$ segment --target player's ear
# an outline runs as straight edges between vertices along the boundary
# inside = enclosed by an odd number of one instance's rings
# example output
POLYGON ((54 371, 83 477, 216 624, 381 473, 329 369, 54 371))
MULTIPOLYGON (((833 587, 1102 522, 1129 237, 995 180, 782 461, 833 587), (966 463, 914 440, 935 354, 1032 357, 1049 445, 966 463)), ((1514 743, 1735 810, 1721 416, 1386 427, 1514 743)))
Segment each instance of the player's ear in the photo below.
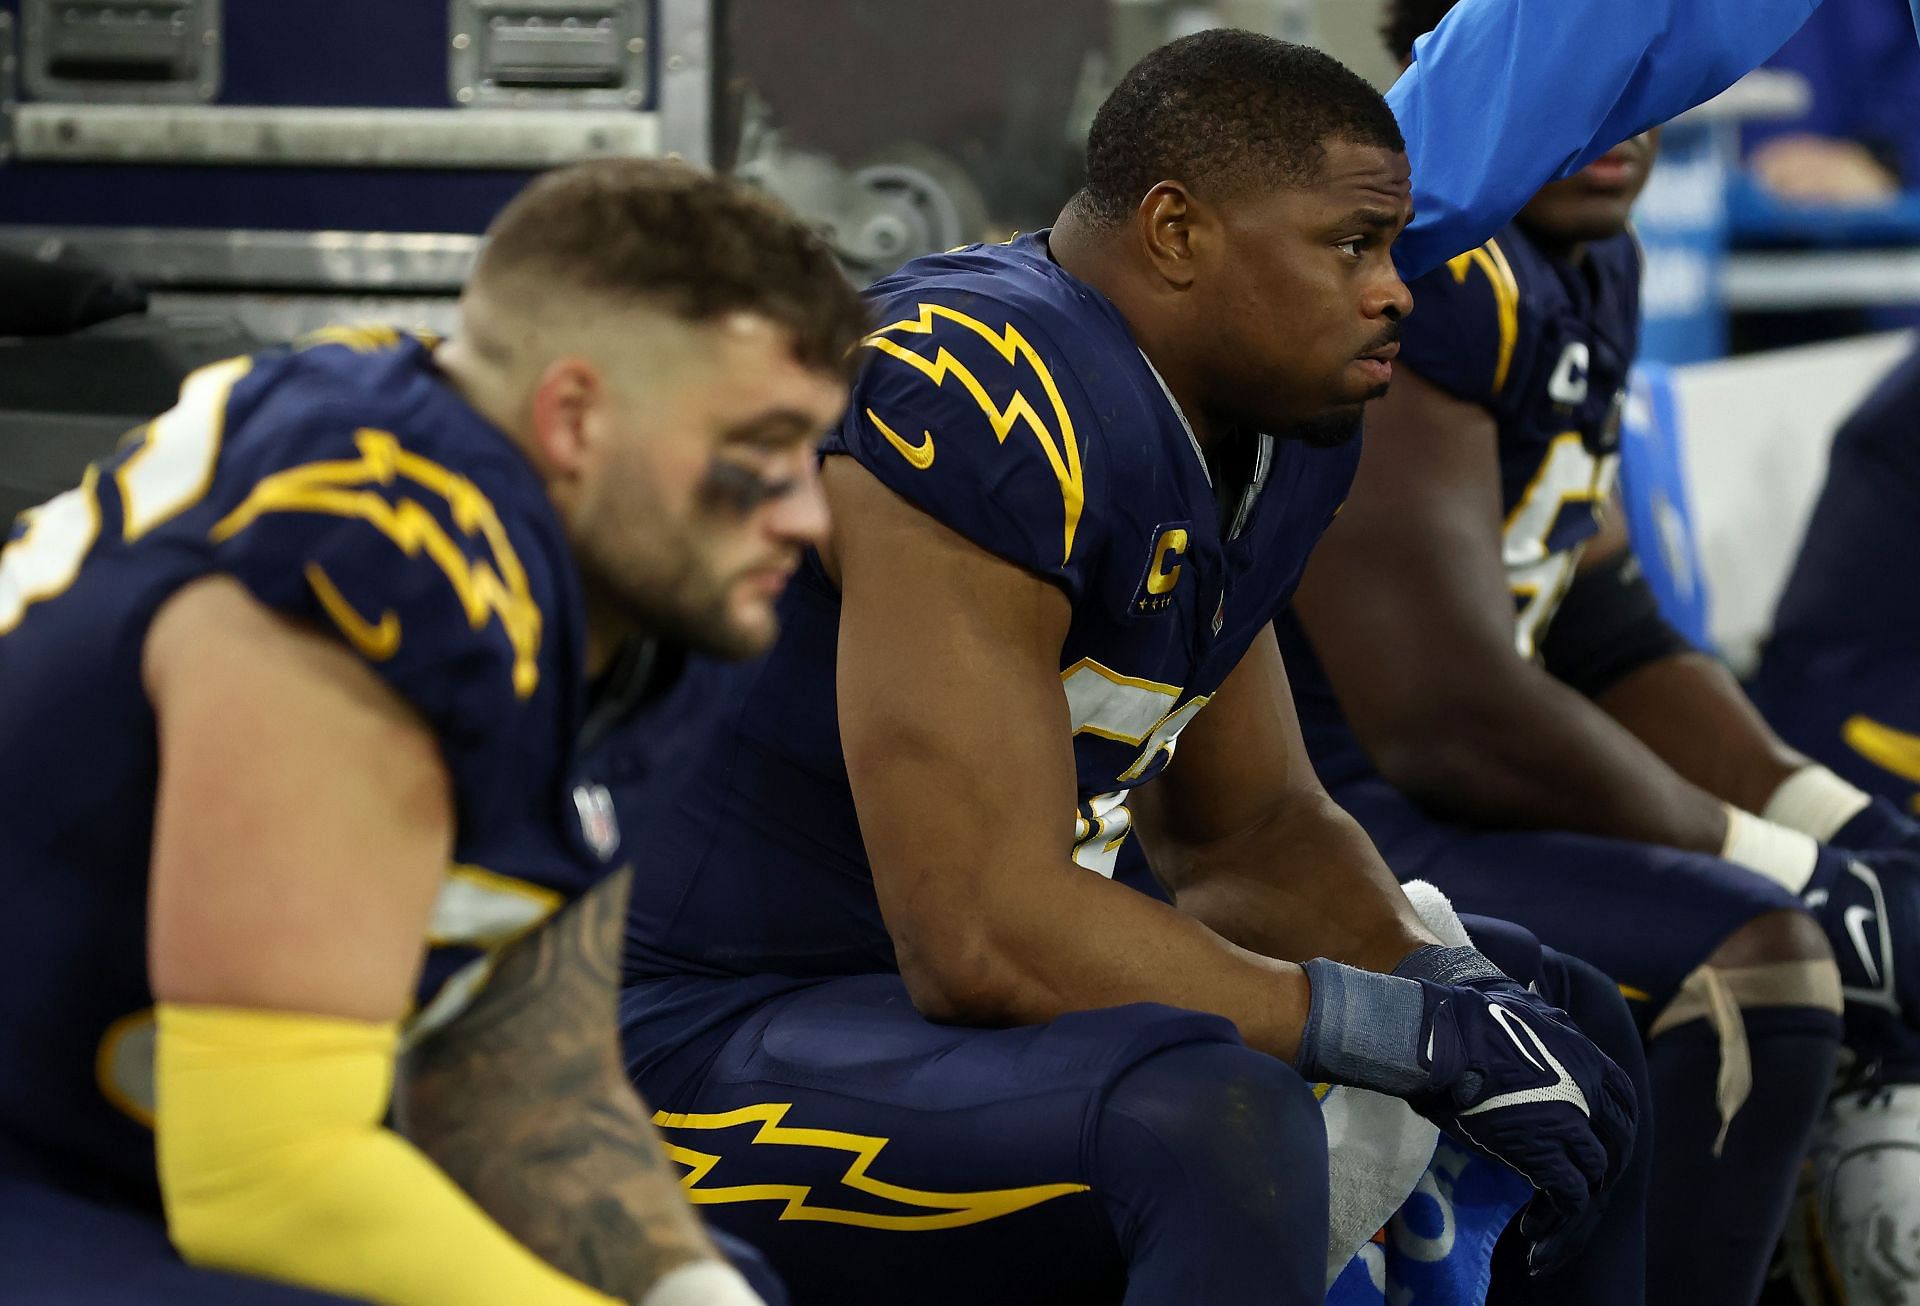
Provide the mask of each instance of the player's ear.
POLYGON ((542 458, 552 473, 562 476, 576 475, 582 470, 599 435, 600 410, 605 400, 605 385, 595 366, 580 357, 561 357, 548 364, 536 384, 532 398, 532 417, 536 443, 542 458))
POLYGON ((1169 284, 1180 289, 1188 288, 1195 278, 1194 251, 1192 237, 1197 205, 1193 198, 1179 182, 1166 181, 1157 184, 1143 200, 1137 213, 1137 225, 1145 252, 1156 272, 1169 284))

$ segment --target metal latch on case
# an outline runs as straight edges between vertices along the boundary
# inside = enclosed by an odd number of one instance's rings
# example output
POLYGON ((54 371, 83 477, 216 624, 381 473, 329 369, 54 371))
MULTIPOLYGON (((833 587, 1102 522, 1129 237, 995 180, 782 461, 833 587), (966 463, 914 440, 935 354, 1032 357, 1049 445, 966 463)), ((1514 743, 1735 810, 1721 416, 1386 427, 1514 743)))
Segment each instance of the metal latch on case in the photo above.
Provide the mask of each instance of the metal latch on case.
POLYGON ((456 104, 473 107, 641 107, 651 96, 653 79, 650 60, 651 6, 644 0, 450 0, 451 83, 456 104))
POLYGON ((609 25, 561 26, 535 19, 524 23, 491 27, 486 34, 486 48, 482 57, 482 75, 501 87, 555 89, 616 87, 622 78, 623 54, 617 32, 609 25))
POLYGON ((27 91, 38 98, 56 100, 99 98, 170 101, 210 99, 217 86, 219 14, 216 0, 29 0, 24 7, 23 61, 27 91))

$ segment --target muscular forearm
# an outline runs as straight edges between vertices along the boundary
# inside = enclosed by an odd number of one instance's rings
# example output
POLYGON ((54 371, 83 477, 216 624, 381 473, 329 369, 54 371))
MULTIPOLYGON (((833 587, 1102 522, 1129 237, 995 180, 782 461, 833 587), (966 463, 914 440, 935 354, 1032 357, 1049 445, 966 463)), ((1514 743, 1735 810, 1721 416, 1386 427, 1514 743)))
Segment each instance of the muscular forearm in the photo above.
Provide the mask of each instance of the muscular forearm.
POLYGON ((1412 719, 1369 746, 1384 776, 1435 813, 1491 825, 1569 830, 1718 853, 1725 836, 1725 813, 1717 799, 1678 775, 1648 747, 1587 700, 1531 665, 1521 665, 1497 684, 1484 682, 1475 697, 1412 719))
POLYGON ((1750 812, 1761 812, 1782 783, 1809 762, 1773 734, 1726 667, 1704 654, 1690 653, 1664 658, 1641 667, 1597 696, 1596 703, 1688 781, 1718 798, 1750 812))
POLYGON ((622 871, 503 956, 483 993, 460 1016, 406 1053, 396 1105, 401 1130, 506 1229, 556 1267, 617 1297, 638 1301, 667 1271, 716 1254, 682 1195, 644 1107, 625 1078, 618 1049, 615 1011, 621 930, 630 874, 622 871))
POLYGON ((1328 798, 1319 794, 1302 800, 1253 828, 1214 843, 1191 847, 1162 839, 1149 844, 1156 872, 1174 893, 1178 907, 1237 945, 1265 955, 1299 962, 1322 956, 1364 969, 1388 972, 1417 947, 1436 941, 1420 921, 1360 826, 1328 798))
POLYGON ((965 920, 951 919, 919 945, 910 934, 895 933, 900 968, 918 1005, 932 1018, 953 1023, 1004 1025, 1045 1023, 1064 1014, 1136 1002, 1154 1002, 1222 1015, 1235 1023, 1247 1044, 1289 1061, 1296 1055, 1309 1004, 1309 987, 1299 967, 1237 947, 1183 912, 1076 866, 1032 867, 1004 876, 965 920))

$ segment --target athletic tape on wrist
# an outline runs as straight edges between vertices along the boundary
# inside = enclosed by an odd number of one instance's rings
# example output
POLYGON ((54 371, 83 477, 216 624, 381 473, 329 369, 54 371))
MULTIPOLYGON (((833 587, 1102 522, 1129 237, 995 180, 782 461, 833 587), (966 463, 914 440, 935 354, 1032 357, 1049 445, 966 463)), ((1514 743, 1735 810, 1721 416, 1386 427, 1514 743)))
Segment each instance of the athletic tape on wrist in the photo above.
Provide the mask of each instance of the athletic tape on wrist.
POLYGON ((1750 814, 1729 804, 1726 808, 1727 830, 1720 856, 1769 878, 1797 895, 1804 891, 1813 874, 1819 855, 1819 845, 1812 835, 1750 814))
POLYGON ((1811 764, 1796 772, 1778 786, 1761 812, 1764 819, 1804 833, 1823 843, 1828 842, 1850 821, 1871 804, 1871 797, 1823 766, 1811 764))
POLYGON ((638 1306, 766 1306, 763 1300, 732 1265, 720 1261, 697 1261, 677 1268, 659 1280, 641 1301, 638 1306))
POLYGON ((1413 980, 1361 970, 1322 958, 1304 964, 1311 987, 1311 1004, 1297 1067, 1309 1081, 1343 1084, 1401 1097, 1430 1087, 1430 1076, 1419 1061, 1419 1040, 1424 1021, 1425 998, 1420 985, 1413 980))

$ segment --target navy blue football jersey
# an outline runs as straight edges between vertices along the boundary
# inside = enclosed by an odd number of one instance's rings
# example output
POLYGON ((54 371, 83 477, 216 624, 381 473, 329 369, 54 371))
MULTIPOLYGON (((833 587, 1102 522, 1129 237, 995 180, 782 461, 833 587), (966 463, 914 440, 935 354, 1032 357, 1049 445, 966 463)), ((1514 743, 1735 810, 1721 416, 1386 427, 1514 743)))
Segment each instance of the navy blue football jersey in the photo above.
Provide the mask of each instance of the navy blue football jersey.
MULTIPOLYGON (((1072 722, 1079 810, 1060 814, 1079 866, 1109 876, 1131 830, 1127 794, 1166 768, 1179 736, 1294 590, 1309 551, 1346 496, 1358 448, 1321 449, 1251 434, 1242 437, 1242 484, 1217 492, 1193 432, 1112 304, 1051 260, 1044 233, 919 259, 872 288, 875 330, 843 424, 826 441, 827 455, 852 457, 908 502, 980 546, 1059 586, 1074 608, 1058 667, 1072 722)), ((648 823, 627 953, 632 977, 678 973, 826 975, 892 969, 894 962, 862 844, 837 732, 835 667, 839 598, 816 559, 809 559, 781 602, 782 638, 769 658, 747 667, 697 666, 651 728, 619 739, 629 756, 606 765, 620 805, 648 823), (648 769, 632 755, 673 746, 675 765, 648 769)))
MULTIPOLYGON (((1630 368, 1638 347, 1640 254, 1631 233, 1590 245, 1578 265, 1547 253, 1515 223, 1487 243, 1411 283, 1415 309, 1404 325, 1399 363, 1453 395, 1487 409, 1496 419, 1504 522, 1502 552, 1514 605, 1515 647, 1531 659, 1608 504, 1617 467, 1620 414, 1630 368)), ((1372 769, 1347 727, 1330 686, 1293 614, 1280 623, 1281 638, 1308 749, 1323 780, 1335 785, 1372 769)))
POLYGON ((1840 645, 1906 651, 1920 649, 1920 583, 1911 562, 1920 556, 1920 354, 1898 365, 1844 423, 1834 439, 1825 483, 1812 513, 1802 547, 1777 608, 1769 658, 1781 653, 1803 659, 1840 645))
POLYGON ((1775 623, 1749 694, 1786 741, 1856 784, 1920 815, 1920 583, 1912 563, 1920 554, 1920 353, 1896 366, 1841 427, 1831 449, 1827 475, 1776 611, 1775 623))
MULTIPOLYGON (((485 979, 488 954, 603 876, 613 828, 585 790, 578 805, 565 779, 581 696, 584 637, 578 582, 560 525, 534 470, 507 438, 468 407, 435 369, 430 343, 386 329, 326 332, 303 347, 217 363, 188 377, 176 407, 136 432, 116 456, 21 521, 0 558, 0 739, 8 764, 0 795, 0 884, 9 902, 0 930, 0 1168, 124 1202, 158 1203, 151 1142, 153 1001, 146 979, 146 898, 156 783, 156 729, 139 673, 145 635, 155 611, 184 584, 215 572, 235 577, 264 605, 339 636, 433 727, 450 773, 457 809, 456 854, 434 912, 414 1031, 447 1016, 485 979)), ((233 758, 234 767, 273 766, 273 758, 233 758)))

